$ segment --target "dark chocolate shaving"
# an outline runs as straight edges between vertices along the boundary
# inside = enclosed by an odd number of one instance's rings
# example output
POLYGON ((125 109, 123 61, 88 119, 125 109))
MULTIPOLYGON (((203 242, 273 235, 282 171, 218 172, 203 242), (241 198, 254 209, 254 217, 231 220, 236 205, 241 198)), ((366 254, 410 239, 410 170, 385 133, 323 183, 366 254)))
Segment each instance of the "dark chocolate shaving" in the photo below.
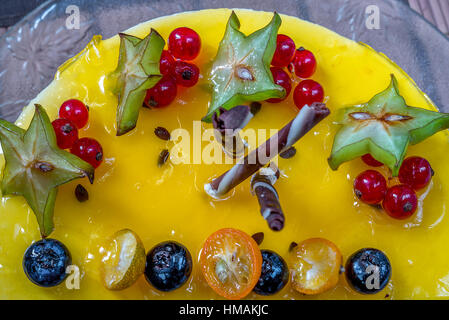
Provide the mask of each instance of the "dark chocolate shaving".
POLYGON ((323 119, 329 115, 330 111, 323 103, 315 103, 310 106, 304 106, 295 118, 264 143, 250 153, 244 158, 239 161, 234 167, 209 183, 205 185, 205 190, 211 197, 218 198, 222 196, 244 181, 253 174, 266 165, 279 153, 284 151, 295 143, 323 119))
POLYGON ((296 154, 296 148, 293 146, 280 153, 279 156, 284 159, 289 159, 295 156, 296 154))
POLYGON ((264 238, 264 234, 263 232, 260 232, 253 234, 252 237, 258 245, 261 245, 262 241, 263 243, 264 238))
POLYGON ((259 172, 253 176, 251 183, 252 190, 257 197, 260 207, 260 212, 264 218, 267 222, 270 229, 274 231, 279 231, 283 229, 285 222, 285 218, 280 203, 278 194, 276 190, 273 185, 277 179, 276 174, 277 173, 269 169, 268 168, 268 172, 272 171, 270 175, 264 175, 259 172))
POLYGON ((255 115, 261 110, 262 104, 259 102, 252 102, 250 105, 250 110, 253 115, 255 115))
POLYGON ((159 127, 155 128, 154 132, 157 137, 163 140, 167 140, 166 141, 170 140, 171 136, 169 132, 166 128, 162 127, 159 127))
POLYGON ((216 139, 221 143, 226 154, 234 158, 237 158, 243 156, 246 147, 238 132, 245 127, 252 117, 249 106, 240 105, 228 110, 219 107, 218 113, 215 113, 212 118, 212 122, 215 130, 216 130, 215 135, 216 139))
POLYGON ((158 161, 158 167, 160 167, 165 164, 168 159, 169 155, 169 151, 167 149, 163 149, 165 150, 162 150, 159 156, 158 161))
POLYGON ((288 251, 291 252, 294 248, 298 246, 299 245, 295 242, 291 242, 291 245, 290 243, 288 251))
POLYGON ((75 195, 78 201, 80 202, 84 202, 88 200, 89 199, 89 195, 87 190, 80 184, 78 184, 75 189, 75 195))

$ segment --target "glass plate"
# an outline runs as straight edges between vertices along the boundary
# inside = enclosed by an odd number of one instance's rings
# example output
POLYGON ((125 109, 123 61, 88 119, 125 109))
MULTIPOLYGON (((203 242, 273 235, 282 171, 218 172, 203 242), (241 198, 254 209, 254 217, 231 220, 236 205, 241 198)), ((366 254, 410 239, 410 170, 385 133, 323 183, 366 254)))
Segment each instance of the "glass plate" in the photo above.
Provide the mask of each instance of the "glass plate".
POLYGON ((146 20, 179 12, 211 8, 248 8, 256 10, 274 11, 298 17, 324 26, 354 40, 366 43, 377 50, 383 52, 404 69, 443 111, 449 112, 449 91, 447 87, 449 80, 449 40, 442 34, 407 6, 403 1, 391 0, 247 0, 62 0, 50 0, 36 9, 0 38, 0 117, 13 121, 28 102, 50 83, 58 66, 81 50, 96 33, 106 38, 146 20), (379 10, 379 29, 367 28, 367 21, 375 2, 374 10, 379 10), (78 10, 80 19, 79 28, 71 29, 75 26, 73 16, 78 10))

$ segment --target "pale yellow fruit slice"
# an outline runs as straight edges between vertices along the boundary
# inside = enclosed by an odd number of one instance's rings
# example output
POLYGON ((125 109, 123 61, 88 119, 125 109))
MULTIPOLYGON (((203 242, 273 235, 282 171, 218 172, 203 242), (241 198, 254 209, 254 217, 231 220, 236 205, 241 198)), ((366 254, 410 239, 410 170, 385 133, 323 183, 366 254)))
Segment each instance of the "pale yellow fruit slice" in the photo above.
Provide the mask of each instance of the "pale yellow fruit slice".
POLYGON ((101 270, 102 280, 105 287, 110 290, 121 290, 130 287, 143 273, 145 269, 145 250, 142 242, 136 233, 128 229, 124 229, 115 233, 108 241, 104 248, 103 256, 101 262, 101 270))

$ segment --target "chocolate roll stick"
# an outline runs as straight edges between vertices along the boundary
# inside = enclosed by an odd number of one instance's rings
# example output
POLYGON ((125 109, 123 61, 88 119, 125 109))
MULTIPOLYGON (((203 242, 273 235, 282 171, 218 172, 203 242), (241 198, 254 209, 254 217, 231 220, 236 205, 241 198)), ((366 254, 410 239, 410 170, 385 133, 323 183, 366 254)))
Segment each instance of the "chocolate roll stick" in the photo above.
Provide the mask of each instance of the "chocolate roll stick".
POLYGON ((257 173, 252 176, 251 183, 251 190, 254 195, 256 195, 260 206, 260 211, 263 217, 267 222, 271 230, 275 231, 279 231, 284 228, 285 218, 281 208, 278 194, 274 186, 275 183, 279 177, 280 173, 278 168, 272 162, 273 166, 260 169, 257 173))
POLYGON ((228 110, 219 107, 219 112, 213 115, 212 121, 215 131, 215 137, 223 146, 223 151, 230 157, 235 159, 243 156, 246 148, 246 144, 242 139, 239 133, 248 123, 252 119, 253 115, 250 111, 250 107, 244 105, 240 105, 228 110))
POLYGON ((219 198, 231 190, 267 164, 279 153, 284 151, 295 143, 303 136, 322 120, 329 115, 330 111, 323 103, 315 103, 310 106, 304 106, 293 120, 275 134, 263 144, 243 158, 231 169, 204 186, 206 193, 215 198, 219 198))

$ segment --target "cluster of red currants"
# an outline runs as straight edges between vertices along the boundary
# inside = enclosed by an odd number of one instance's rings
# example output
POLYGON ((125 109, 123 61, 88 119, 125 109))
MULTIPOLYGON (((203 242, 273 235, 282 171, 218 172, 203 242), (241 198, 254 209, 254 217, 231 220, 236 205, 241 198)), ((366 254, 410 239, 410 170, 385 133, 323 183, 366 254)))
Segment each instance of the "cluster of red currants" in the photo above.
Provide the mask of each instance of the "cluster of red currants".
POLYGON ((86 126, 89 116, 89 111, 87 106, 82 102, 76 99, 71 99, 64 102, 59 109, 59 118, 53 121, 52 123, 56 136, 58 147, 62 149, 70 149, 70 152, 85 161, 91 164, 96 169, 101 163, 103 159, 103 151, 99 142, 92 138, 85 137, 80 139, 78 136, 78 130, 86 126))
POLYGON ((199 54, 201 46, 201 40, 198 34, 192 29, 185 27, 180 27, 172 31, 169 36, 168 43, 168 50, 163 50, 160 61, 160 71, 163 76, 159 82, 152 88, 148 90, 145 98, 144 105, 148 107, 163 107, 169 105, 176 98, 177 92, 177 85, 185 87, 192 87, 198 82, 200 71, 198 67, 194 64, 187 62, 195 59, 199 54))
MULTIPOLYGON (((415 213, 418 205, 418 199, 415 191, 421 190, 427 186, 430 182, 434 173, 428 161, 423 158, 414 156, 405 159, 399 171, 399 183, 388 188, 386 180, 382 174, 375 170, 368 170, 361 173, 354 181, 354 191, 357 197, 365 203, 372 205, 377 205, 381 203, 384 209, 388 215, 396 219, 407 219, 415 213)), ((374 159, 370 154, 362 156, 362 160, 367 164, 374 167, 381 167, 383 164, 374 159)))
POLYGON ((321 85, 317 82, 309 78, 316 72, 317 63, 314 54, 310 51, 303 48, 296 49, 294 41, 288 36, 280 33, 277 37, 277 46, 271 64, 271 70, 274 82, 283 87, 286 91, 286 96, 282 99, 269 99, 268 102, 277 103, 284 100, 290 94, 292 87, 292 81, 290 77, 284 69, 286 66, 290 73, 295 75, 302 79, 295 88, 293 95, 294 102, 299 110, 305 105, 310 105, 315 102, 323 102, 324 98, 324 91, 321 85))

